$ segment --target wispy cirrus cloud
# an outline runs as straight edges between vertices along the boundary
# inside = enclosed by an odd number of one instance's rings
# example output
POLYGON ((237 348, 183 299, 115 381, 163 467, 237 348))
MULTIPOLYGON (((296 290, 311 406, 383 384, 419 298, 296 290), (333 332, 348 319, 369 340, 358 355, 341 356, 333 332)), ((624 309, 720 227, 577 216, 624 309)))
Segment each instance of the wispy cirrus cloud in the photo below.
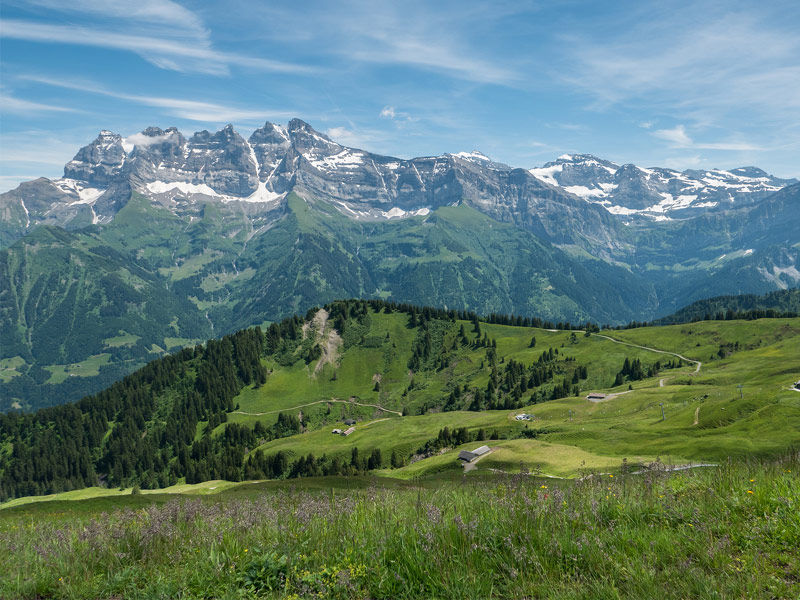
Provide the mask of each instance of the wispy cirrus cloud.
POLYGON ((444 0, 434 3, 416 0, 399 3, 375 2, 368 0, 341 0, 332 11, 328 2, 316 2, 312 0, 303 12, 271 2, 253 13, 252 19, 258 19, 261 35, 271 40, 280 39, 290 46, 300 40, 306 45, 310 44, 326 56, 344 60, 349 68, 366 66, 407 67, 471 83, 516 86, 524 84, 526 76, 517 66, 520 58, 498 57, 492 50, 492 44, 479 44, 475 41, 493 35, 490 25, 508 12, 500 3, 486 4, 466 4, 452 0, 444 0))
POLYGON ((53 112, 80 112, 74 108, 37 102, 27 100, 15 97, 8 93, 0 92, 0 106, 2 104, 3 112, 9 114, 29 114, 53 112))
POLYGON ((731 115, 745 111, 766 120, 796 118, 800 105, 800 37, 796 33, 798 5, 766 7, 760 12, 739 10, 735 4, 702 2, 697 6, 678 11, 675 4, 669 2, 655 10, 652 6, 640 7, 629 16, 630 23, 619 27, 624 33, 611 39, 588 36, 570 36, 570 63, 563 79, 593 97, 599 106, 628 105, 646 102, 657 111, 690 116, 699 122, 716 123, 731 115))
POLYGON ((239 122, 244 121, 260 121, 268 117, 273 118, 292 118, 296 114, 290 111, 263 109, 254 109, 243 107, 226 105, 210 102, 157 96, 130 94, 107 89, 93 82, 68 81, 59 79, 33 76, 25 76, 20 79, 45 85, 110 97, 164 110, 168 114, 184 119, 207 123, 239 122))
POLYGON ((729 151, 757 151, 762 149, 760 147, 744 142, 696 142, 688 134, 684 125, 679 125, 670 129, 661 129, 653 131, 654 136, 671 143, 671 146, 675 148, 685 148, 729 151))
POLYGON ((317 70, 311 66, 216 50, 212 44, 210 33, 197 14, 170 0, 141 0, 134 3, 112 0, 97 2, 83 0, 67 3, 50 0, 32 0, 25 5, 46 9, 52 13, 78 16, 84 25, 78 25, 18 19, 4 19, 0 24, 4 38, 43 43, 55 43, 103 48, 134 52, 158 68, 183 72, 194 72, 212 75, 228 75, 231 66, 281 73, 309 73, 317 70))

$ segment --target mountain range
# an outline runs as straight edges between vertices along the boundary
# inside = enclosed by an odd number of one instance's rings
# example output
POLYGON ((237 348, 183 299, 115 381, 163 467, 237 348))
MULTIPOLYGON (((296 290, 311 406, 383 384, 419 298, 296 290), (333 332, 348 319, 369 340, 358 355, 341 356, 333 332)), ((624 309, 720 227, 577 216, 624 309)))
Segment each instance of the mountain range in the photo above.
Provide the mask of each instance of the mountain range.
POLYGON ((272 321, 337 298, 376 297, 483 313, 506 312, 562 321, 591 321, 614 324, 662 317, 695 300, 723 294, 763 293, 800 283, 800 184, 749 167, 701 172, 621 165, 588 155, 565 155, 538 168, 511 168, 474 151, 402 160, 340 145, 297 118, 284 126, 267 123, 245 139, 231 127, 186 137, 175 128, 150 128, 126 138, 104 130, 66 165, 61 180, 36 179, 0 196, 0 409, 55 404, 94 391, 165 351, 247 326, 272 321))

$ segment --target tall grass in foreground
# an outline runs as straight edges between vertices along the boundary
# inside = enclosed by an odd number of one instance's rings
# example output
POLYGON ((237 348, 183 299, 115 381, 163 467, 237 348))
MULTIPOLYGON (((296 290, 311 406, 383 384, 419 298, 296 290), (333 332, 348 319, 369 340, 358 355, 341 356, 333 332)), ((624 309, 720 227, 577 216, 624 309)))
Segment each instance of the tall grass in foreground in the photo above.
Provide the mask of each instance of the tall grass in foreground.
POLYGON ((0 597, 5 598, 538 598, 795 598, 800 597, 800 455, 795 454, 769 464, 749 462, 671 474, 655 471, 637 475, 598 476, 567 484, 524 475, 498 478, 494 483, 451 485, 439 489, 385 490, 376 487, 355 491, 266 493, 255 500, 173 500, 163 504, 60 521, 55 517, 34 522, 21 511, 0 518, 0 597))

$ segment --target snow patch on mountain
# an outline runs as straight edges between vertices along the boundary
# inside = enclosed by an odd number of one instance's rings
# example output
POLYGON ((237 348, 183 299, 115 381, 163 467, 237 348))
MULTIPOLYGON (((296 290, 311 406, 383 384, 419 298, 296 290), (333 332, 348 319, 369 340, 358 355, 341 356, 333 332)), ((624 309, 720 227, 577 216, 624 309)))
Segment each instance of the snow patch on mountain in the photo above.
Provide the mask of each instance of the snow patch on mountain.
POLYGON ((306 158, 311 165, 320 170, 327 171, 337 170, 341 167, 353 167, 358 166, 364 163, 364 153, 359 151, 354 152, 346 148, 334 155, 328 156, 321 156, 317 157, 312 154, 308 154, 306 158))
POLYGON ((27 207, 24 202, 25 201, 21 198, 19 199, 21 206, 25 213, 26 217, 26 228, 30 227, 30 214, 27 207))
POLYGON ((214 197, 221 196, 213 189, 205 184, 196 184, 185 182, 174 182, 154 181, 147 184, 146 187, 149 191, 155 194, 161 194, 176 190, 188 194, 201 194, 214 197))
POLYGON ((260 182, 256 191, 246 198, 235 198, 225 197, 229 201, 236 201, 236 200, 254 203, 269 203, 277 201, 285 197, 286 193, 279 194, 266 188, 268 181, 260 182))
POLYGON ((405 218, 415 216, 424 216, 430 214, 430 209, 426 207, 420 208, 413 211, 406 211, 398 207, 394 207, 387 211, 383 211, 380 213, 383 218, 388 219, 405 218))
POLYGON ((98 198, 104 194, 106 190, 90 187, 85 187, 84 182, 68 178, 63 178, 52 182, 57 188, 66 193, 71 195, 75 194, 79 199, 71 203, 73 205, 86 204, 93 205, 98 198))
POLYGON ((602 188, 597 188, 591 189, 585 186, 567 186, 563 188, 569 192, 583 198, 600 197, 604 197, 609 194, 602 188))
MULTIPOLYGON (((554 165, 537 168, 528 169, 533 176, 547 184, 554 186, 559 187, 559 182, 555 179, 555 175, 563 170, 563 164, 552 164, 554 165)), ((570 155, 562 155, 562 158, 570 155)))

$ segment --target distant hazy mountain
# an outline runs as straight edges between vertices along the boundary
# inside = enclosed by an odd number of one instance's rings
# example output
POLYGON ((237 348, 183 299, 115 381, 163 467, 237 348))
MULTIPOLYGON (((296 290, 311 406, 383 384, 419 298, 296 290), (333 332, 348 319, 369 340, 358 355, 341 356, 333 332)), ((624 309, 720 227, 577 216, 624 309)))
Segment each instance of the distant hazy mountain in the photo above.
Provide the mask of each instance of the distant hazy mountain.
POLYGON ((718 211, 754 203, 788 185, 795 184, 798 180, 777 178, 755 167, 744 167, 731 170, 688 170, 681 172, 663 168, 645 168, 630 164, 620 165, 589 155, 564 155, 540 168, 530 169, 530 173, 539 179, 604 207, 611 213, 625 217, 643 217, 658 220, 685 218, 712 211, 718 211))
POLYGON ((514 313, 559 320, 618 323, 664 316, 695 300, 721 294, 762 293, 800 283, 800 183, 774 178, 755 168, 700 172, 622 166, 586 155, 564 156, 538 169, 511 168, 474 151, 404 160, 342 146, 298 119, 284 126, 267 123, 245 139, 229 126, 215 133, 203 131, 187 137, 175 128, 150 128, 126 138, 105 130, 67 164, 61 180, 36 179, 0 196, 0 367, 0 397, 45 404, 100 388, 99 377, 112 378, 171 348, 291 314, 342 297, 390 297, 398 301, 488 312, 514 313))

